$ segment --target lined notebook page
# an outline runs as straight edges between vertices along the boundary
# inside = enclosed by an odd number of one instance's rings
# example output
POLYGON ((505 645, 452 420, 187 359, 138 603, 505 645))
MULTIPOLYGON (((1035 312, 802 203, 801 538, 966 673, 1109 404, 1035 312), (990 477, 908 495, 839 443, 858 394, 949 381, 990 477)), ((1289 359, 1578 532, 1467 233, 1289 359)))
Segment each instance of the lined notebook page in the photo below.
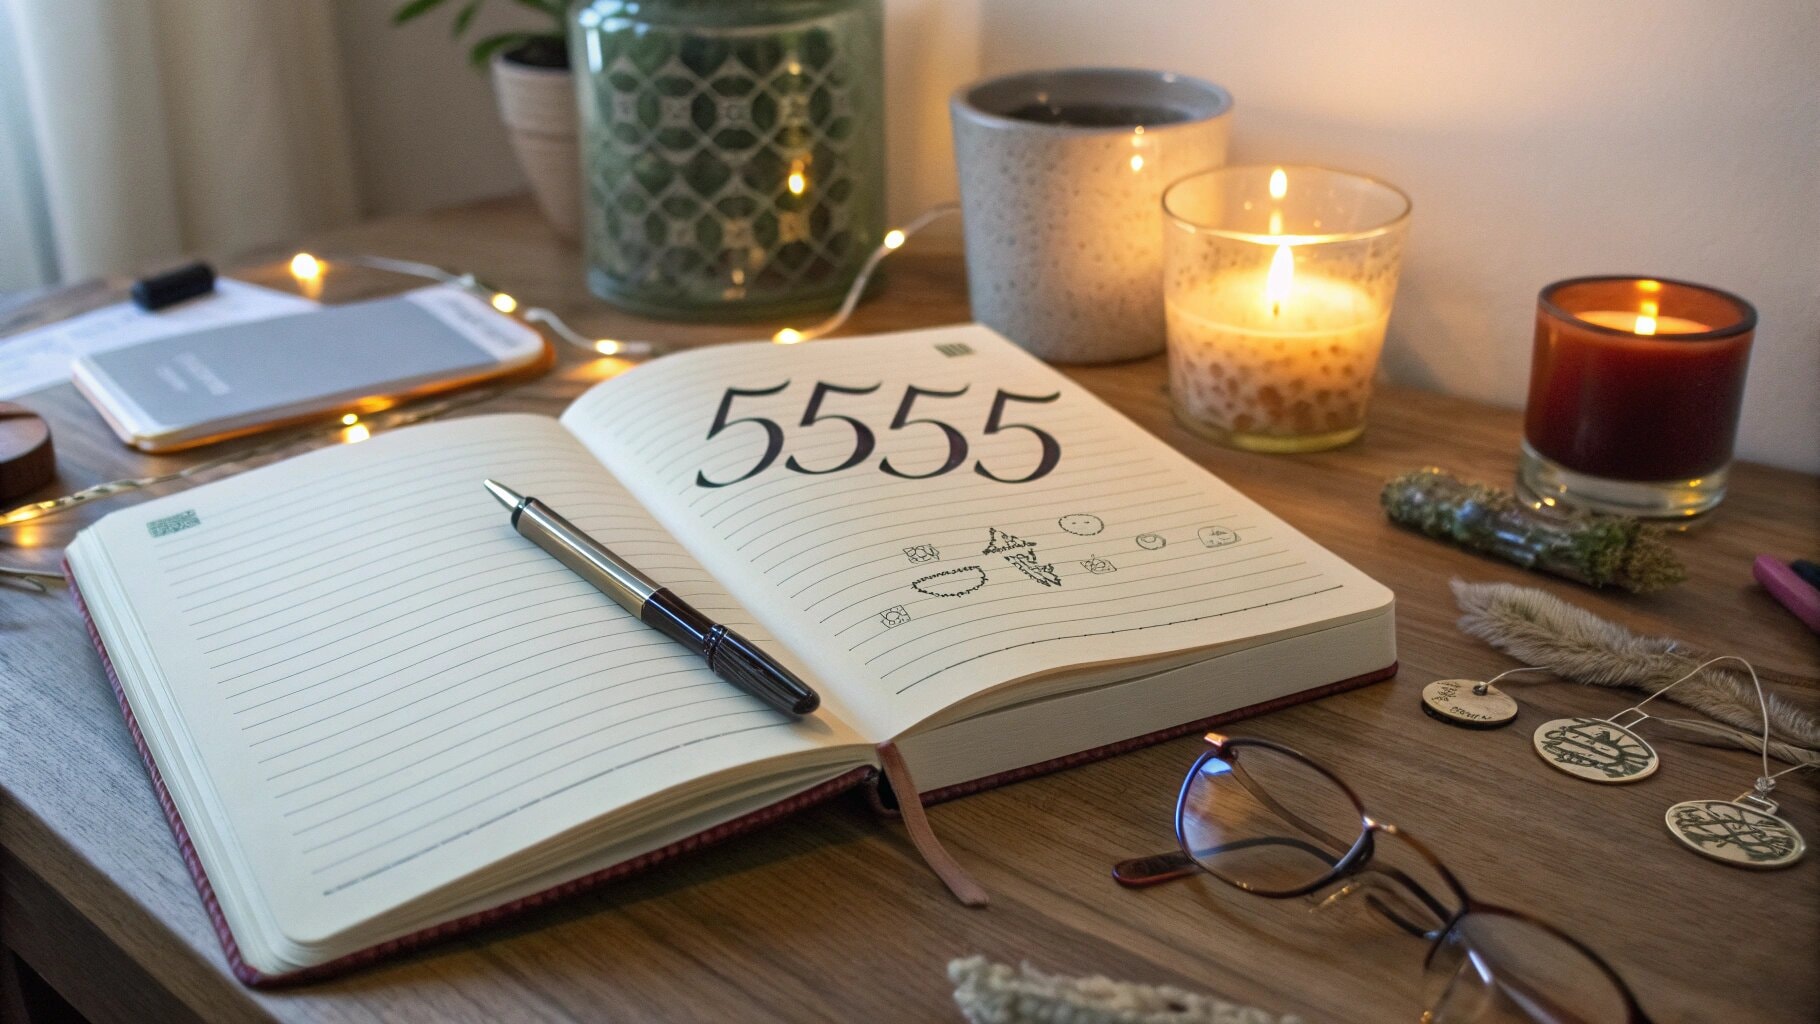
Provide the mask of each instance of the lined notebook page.
POLYGON ((324 936, 616 808, 743 763, 817 749, 848 738, 830 716, 796 724, 711 675, 700 660, 639 622, 512 530, 507 513, 480 486, 489 475, 545 500, 708 613, 761 641, 768 635, 553 419, 528 416, 491 416, 421 427, 318 453, 109 516, 95 530, 143 630, 206 777, 197 789, 226 812, 205 815, 218 826, 231 821, 253 874, 289 936, 324 936))
POLYGON ((847 698, 867 736, 881 740, 994 685, 1038 673, 1298 630, 1384 607, 1389 592, 984 327, 971 326, 788 347, 762 344, 714 348, 661 360, 592 389, 562 420, 742 602, 847 698))

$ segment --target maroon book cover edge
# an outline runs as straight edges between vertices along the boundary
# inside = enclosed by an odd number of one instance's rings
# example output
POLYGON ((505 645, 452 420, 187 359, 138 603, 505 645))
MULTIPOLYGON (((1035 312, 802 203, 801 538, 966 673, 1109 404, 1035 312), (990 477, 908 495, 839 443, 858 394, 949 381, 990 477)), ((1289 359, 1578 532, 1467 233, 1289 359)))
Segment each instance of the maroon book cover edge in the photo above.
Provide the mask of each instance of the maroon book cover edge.
MULTIPOLYGON (((635 873, 681 855, 743 833, 867 783, 874 808, 894 816, 895 809, 880 799, 880 775, 875 768, 858 768, 780 802, 627 861, 496 907, 456 919, 299 971, 267 976, 243 960, 182 820, 168 792, 118 680, 111 658, 96 628, 67 559, 63 566, 73 599, 99 657, 133 741, 145 765, 156 794, 234 975, 243 982, 254 987, 274 987, 316 980, 353 970, 429 943, 479 928, 635 873)), ((1399 668, 1395 662, 1383 669, 1107 745, 920 794, 923 803, 932 804, 1080 765, 1224 724, 1359 687, 1394 676, 1399 668)))

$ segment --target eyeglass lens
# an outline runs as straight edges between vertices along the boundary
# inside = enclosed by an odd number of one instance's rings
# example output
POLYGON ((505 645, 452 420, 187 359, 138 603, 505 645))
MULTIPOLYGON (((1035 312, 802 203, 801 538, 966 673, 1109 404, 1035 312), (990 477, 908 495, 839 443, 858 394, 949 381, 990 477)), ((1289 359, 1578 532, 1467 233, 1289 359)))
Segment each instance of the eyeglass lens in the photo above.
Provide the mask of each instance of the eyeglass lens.
POLYGON ((1622 1024, 1629 1019, 1627 1003, 1610 975, 1578 948, 1537 923, 1505 914, 1473 912, 1461 917, 1436 946, 1425 973, 1423 1024, 1622 1024))
POLYGON ((1302 759, 1259 745, 1229 749, 1224 757, 1207 757, 1187 784, 1181 804, 1179 825, 1186 850, 1206 869, 1230 884, 1264 895, 1287 895, 1325 880, 1364 834, 1363 812, 1339 784, 1302 759))

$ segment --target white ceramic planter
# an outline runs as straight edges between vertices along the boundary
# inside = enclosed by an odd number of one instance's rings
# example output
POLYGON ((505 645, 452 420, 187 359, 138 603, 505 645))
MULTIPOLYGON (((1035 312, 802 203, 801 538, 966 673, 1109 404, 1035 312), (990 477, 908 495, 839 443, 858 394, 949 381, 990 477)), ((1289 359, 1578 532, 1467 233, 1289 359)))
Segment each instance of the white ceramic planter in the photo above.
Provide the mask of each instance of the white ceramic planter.
POLYGON ((529 182, 540 209, 555 230, 568 240, 579 236, 581 195, 578 114, 573 75, 569 69, 540 68, 494 57, 491 67, 496 96, 516 157, 529 182))
POLYGON ((975 317, 1046 361, 1095 364, 1154 355, 1164 347, 1161 192, 1183 175, 1225 163, 1232 100, 1224 89, 1198 79, 1155 71, 1079 68, 1019 73, 961 88, 951 102, 972 309, 975 317), (1033 118, 1031 111, 1071 109, 1096 113, 1089 123, 1055 123, 1033 118))

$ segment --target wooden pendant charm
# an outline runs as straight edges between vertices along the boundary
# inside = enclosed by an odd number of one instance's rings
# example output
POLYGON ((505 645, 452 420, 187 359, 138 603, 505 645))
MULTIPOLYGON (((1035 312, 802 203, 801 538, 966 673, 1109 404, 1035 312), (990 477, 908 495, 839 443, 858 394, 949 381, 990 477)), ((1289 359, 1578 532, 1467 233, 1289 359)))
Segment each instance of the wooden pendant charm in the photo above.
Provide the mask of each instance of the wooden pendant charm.
POLYGON ((1607 720, 1580 717, 1551 720, 1539 727, 1534 734, 1534 747, 1542 758, 1557 769, 1580 778, 1603 783, 1625 783, 1638 781, 1654 773, 1659 765, 1658 755, 1648 743, 1629 729, 1607 720))
POLYGON ((1518 712, 1517 701, 1487 682, 1461 679, 1431 681, 1422 691, 1422 708, 1428 715, 1446 723, 1464 728, 1489 729, 1501 727, 1514 720, 1518 712))
POLYGON ((1805 842, 1793 825, 1773 813, 1777 808, 1773 802, 1747 796, 1735 801, 1717 800, 1693 800, 1674 804, 1665 813, 1665 822, 1670 832, 1687 847, 1704 856, 1730 865, 1759 869, 1774 869, 1794 864, 1804 856, 1805 842))

